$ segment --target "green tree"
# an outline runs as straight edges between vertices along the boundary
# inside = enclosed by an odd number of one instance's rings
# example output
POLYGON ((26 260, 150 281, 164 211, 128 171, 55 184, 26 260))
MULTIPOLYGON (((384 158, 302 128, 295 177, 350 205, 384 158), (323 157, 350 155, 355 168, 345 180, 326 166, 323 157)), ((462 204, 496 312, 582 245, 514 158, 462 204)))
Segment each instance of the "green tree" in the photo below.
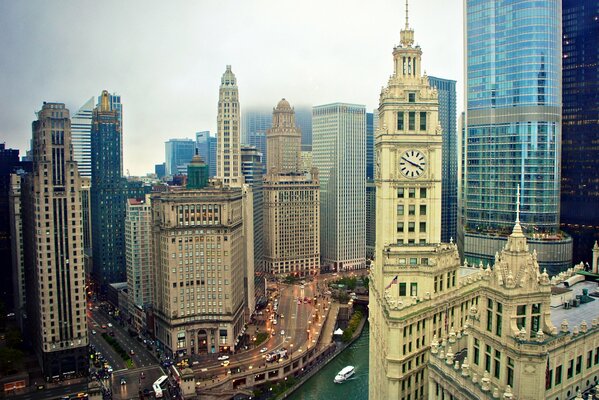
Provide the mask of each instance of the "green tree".
POLYGON ((22 351, 12 348, 4 347, 0 349, 0 371, 5 374, 22 369, 22 363, 24 355, 22 351))

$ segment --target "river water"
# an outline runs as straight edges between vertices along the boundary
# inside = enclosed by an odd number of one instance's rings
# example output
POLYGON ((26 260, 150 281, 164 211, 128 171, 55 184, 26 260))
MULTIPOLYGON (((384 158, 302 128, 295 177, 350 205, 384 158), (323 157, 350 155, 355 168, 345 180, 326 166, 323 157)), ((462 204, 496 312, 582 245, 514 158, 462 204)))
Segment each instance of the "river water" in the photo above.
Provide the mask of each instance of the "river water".
POLYGON ((306 382, 293 394, 287 399, 294 400, 319 400, 321 399, 332 400, 340 399, 345 400, 368 400, 369 334, 369 325, 366 324, 359 339, 357 340, 306 382), (334 384, 333 380, 337 373, 343 368, 349 365, 353 365, 356 369, 355 376, 341 384, 334 384))

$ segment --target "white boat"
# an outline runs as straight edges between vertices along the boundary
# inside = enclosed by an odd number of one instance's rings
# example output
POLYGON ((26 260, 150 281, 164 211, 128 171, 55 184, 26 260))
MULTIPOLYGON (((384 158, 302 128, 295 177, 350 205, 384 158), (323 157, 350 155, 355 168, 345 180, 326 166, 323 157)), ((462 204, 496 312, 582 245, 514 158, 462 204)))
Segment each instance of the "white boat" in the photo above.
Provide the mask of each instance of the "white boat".
POLYGON ((336 376, 334 379, 334 383, 341 383, 353 376, 355 372, 355 367, 353 366, 347 366, 341 370, 336 376))

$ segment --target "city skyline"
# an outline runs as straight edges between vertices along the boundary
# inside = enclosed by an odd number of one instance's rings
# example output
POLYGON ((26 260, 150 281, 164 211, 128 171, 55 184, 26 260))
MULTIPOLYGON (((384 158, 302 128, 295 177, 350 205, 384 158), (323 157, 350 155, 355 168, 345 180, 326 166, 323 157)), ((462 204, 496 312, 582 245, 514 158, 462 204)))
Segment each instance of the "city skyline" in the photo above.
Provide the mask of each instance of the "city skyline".
MULTIPOLYGON (((380 0, 365 8, 359 2, 351 2, 341 9, 334 3, 314 4, 320 11, 314 15, 309 3, 298 9, 268 1, 253 6, 223 2, 218 5, 176 5, 147 7, 141 17, 134 3, 119 6, 119 13, 110 12, 112 35, 121 38, 118 43, 104 41, 92 33, 101 31, 112 7, 93 5, 61 9, 38 3, 0 5, 0 46, 8 61, 0 65, 0 88, 13 100, 0 116, 0 134, 8 147, 20 149, 22 155, 29 148, 28 135, 31 116, 41 101, 62 101, 73 113, 89 98, 105 88, 121 96, 128 109, 123 119, 124 169, 137 176, 153 171, 153 165, 163 161, 162 146, 171 137, 192 137, 197 131, 208 130, 216 133, 217 81, 226 65, 231 64, 240 81, 242 112, 246 107, 271 106, 284 96, 297 106, 323 104, 337 101, 365 104, 369 110, 376 106, 379 88, 385 83, 389 66, 388 51, 399 39, 397 19, 404 11, 404 3, 380 0), (221 33, 220 46, 211 46, 211 33, 217 31, 218 15, 224 9, 231 13, 228 17, 240 29, 221 33), (46 50, 46 37, 61 38, 70 44, 63 49, 46 50), (58 12, 71 23, 66 28, 53 22, 58 12), (274 54, 270 47, 276 48, 277 57, 254 57, 258 42, 261 54, 274 54), (15 22, 24 20, 46 21, 39 24, 24 27, 15 22), (292 21, 276 18, 291 11, 297 17, 292 21), (148 113, 147 109, 161 109, 161 113, 148 113), (101 62, 95 54, 101 54, 108 62, 101 62), (160 25, 168 29, 149 29, 160 25), (270 76, 265 86, 263 76, 270 76)), ((415 24, 423 32, 418 42, 426 48, 431 61, 427 73, 461 81, 461 17, 461 2, 430 1, 410 4, 410 14, 427 16, 415 24), (425 26, 430 23, 447 31, 426 33, 425 26), (428 15, 432 5, 439 14, 428 15)))

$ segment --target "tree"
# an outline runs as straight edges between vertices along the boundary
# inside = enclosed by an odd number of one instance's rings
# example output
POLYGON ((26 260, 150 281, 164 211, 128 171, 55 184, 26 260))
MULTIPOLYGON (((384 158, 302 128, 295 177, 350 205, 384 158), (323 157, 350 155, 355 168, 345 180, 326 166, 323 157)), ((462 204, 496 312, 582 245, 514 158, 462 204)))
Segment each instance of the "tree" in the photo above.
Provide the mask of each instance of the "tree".
POLYGON ((22 369, 22 363, 24 355, 22 351, 12 348, 4 347, 0 349, 0 371, 5 374, 22 369))

